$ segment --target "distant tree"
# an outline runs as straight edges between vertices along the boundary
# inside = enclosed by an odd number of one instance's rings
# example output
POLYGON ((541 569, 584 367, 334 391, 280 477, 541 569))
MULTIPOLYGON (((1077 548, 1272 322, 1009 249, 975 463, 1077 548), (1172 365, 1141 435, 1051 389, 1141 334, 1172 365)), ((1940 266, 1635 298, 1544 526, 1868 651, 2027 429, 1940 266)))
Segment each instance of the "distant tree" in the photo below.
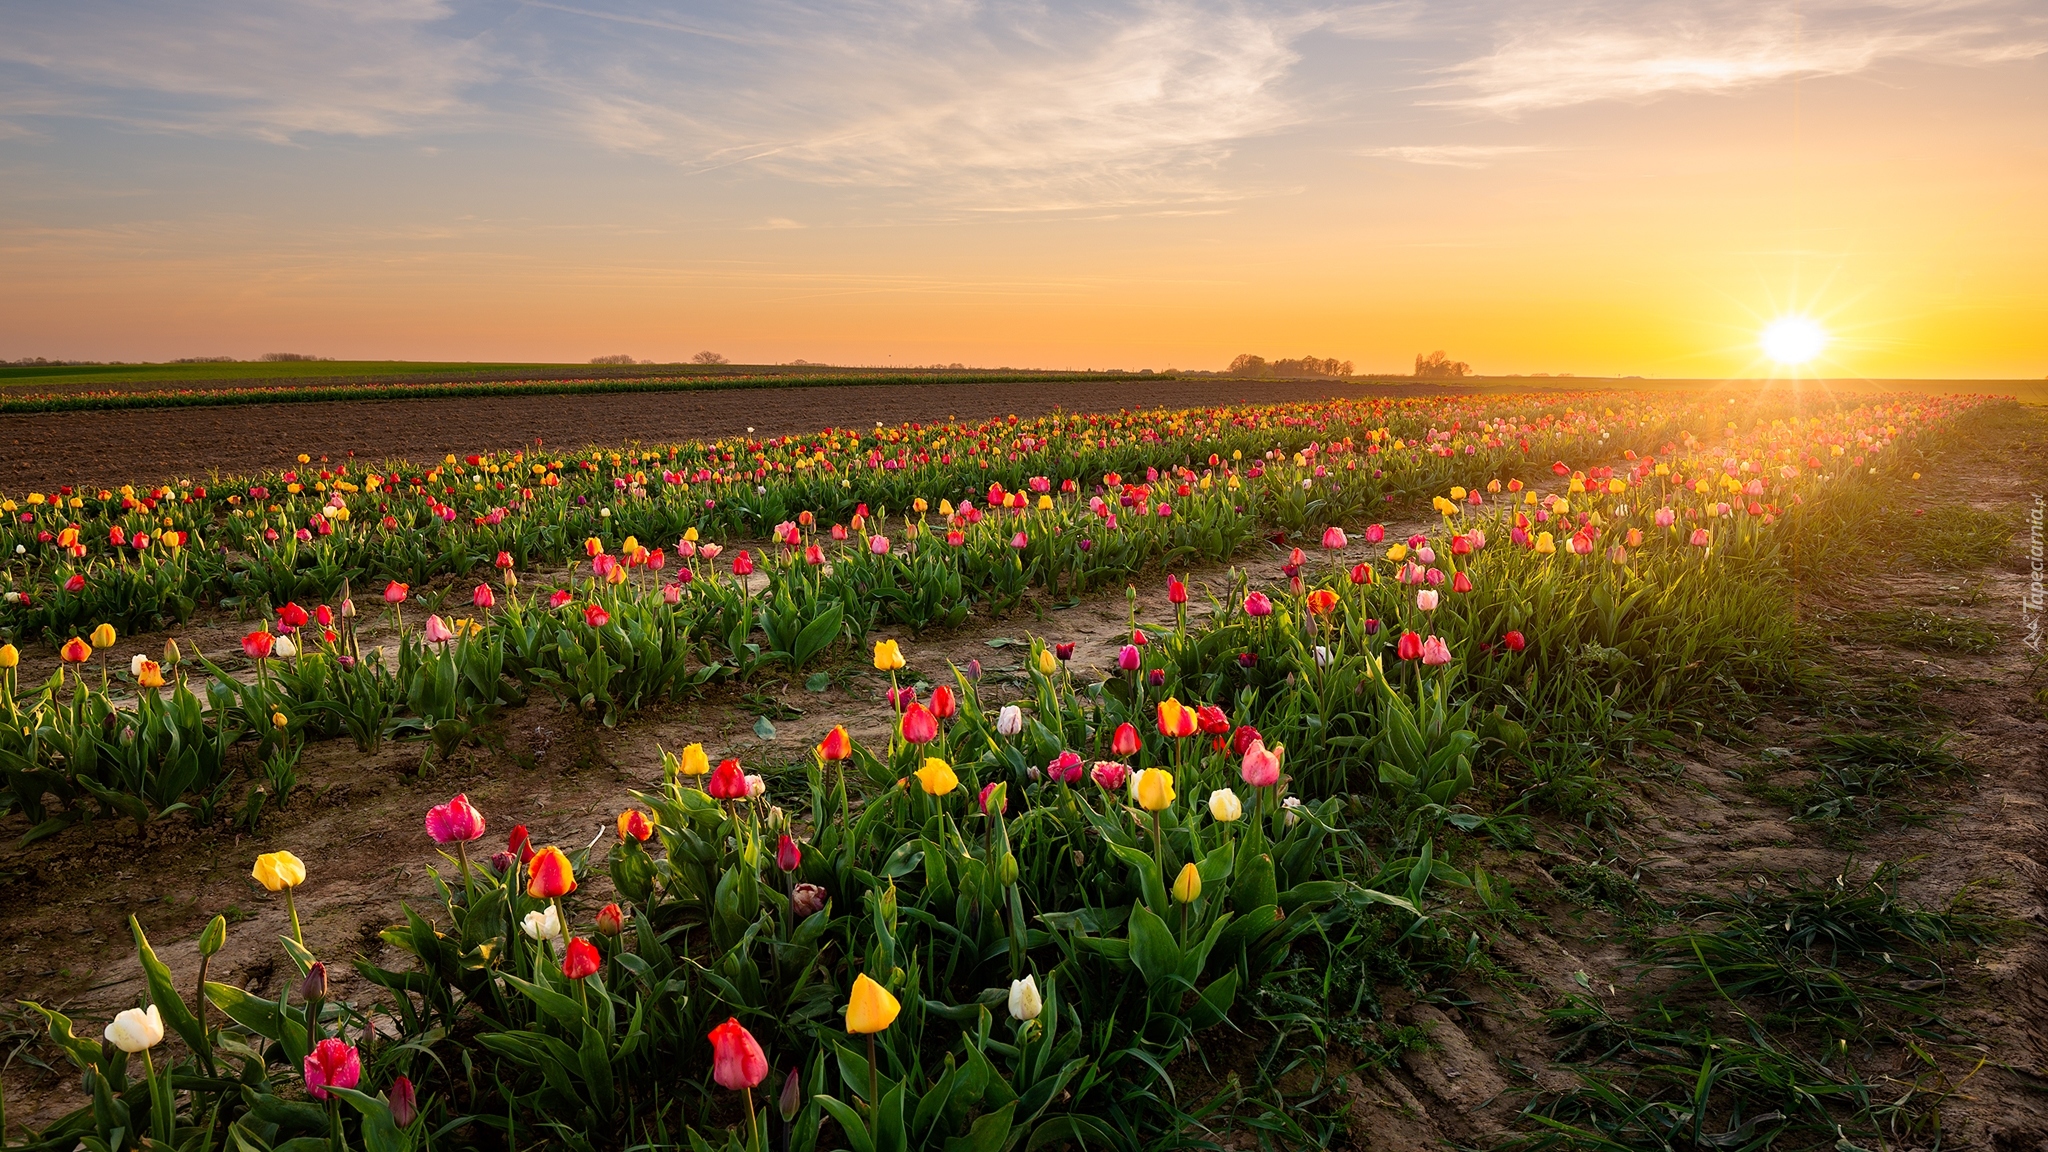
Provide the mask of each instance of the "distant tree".
POLYGON ((721 365, 730 363, 727 357, 714 351, 706 350, 699 352, 692 357, 692 362, 701 365, 721 365))
POLYGON ((1460 378, 1470 374, 1470 365, 1464 362, 1449 360, 1444 351, 1438 350, 1427 355, 1417 354, 1414 375, 1419 378, 1460 378))
POLYGON ((610 354, 593 357, 589 362, 594 365, 633 365, 637 362, 633 356, 626 354, 610 354))
POLYGON ((285 352, 264 353, 260 358, 263 362, 308 362, 324 360, 330 360, 331 358, 314 355, 285 352))
POLYGON ((1311 376, 1350 376, 1353 371, 1353 362, 1307 356, 1296 359, 1282 359, 1269 362, 1262 357, 1250 354, 1241 354, 1233 360, 1228 370, 1230 374, 1242 376, 1275 376, 1288 377, 1311 376))

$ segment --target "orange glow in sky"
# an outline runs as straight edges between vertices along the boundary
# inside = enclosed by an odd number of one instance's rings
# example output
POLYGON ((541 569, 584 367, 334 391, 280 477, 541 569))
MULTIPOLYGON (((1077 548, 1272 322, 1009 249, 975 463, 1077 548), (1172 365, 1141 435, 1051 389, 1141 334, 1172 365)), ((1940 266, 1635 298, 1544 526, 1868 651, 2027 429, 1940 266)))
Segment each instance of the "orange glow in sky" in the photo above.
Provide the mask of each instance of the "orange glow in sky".
POLYGON ((1349 358, 1363 371, 1406 371, 1417 353, 1441 348, 1483 373, 1732 374, 2040 378, 2048 358, 2048 23, 2030 3, 1902 1, 1892 5, 1635 4, 1323 7, 1287 4, 848 6, 629 1, 563 6, 408 0, 361 6, 207 0, 173 14, 143 3, 83 0, 16 11, 0 62, 0 355, 136 360, 288 350, 347 358, 582 360, 610 352, 671 361, 708 347, 736 361, 1219 369, 1238 353, 1349 358), (1773 354, 1763 333, 1785 317, 1804 317, 1825 338, 1802 359, 1773 354))

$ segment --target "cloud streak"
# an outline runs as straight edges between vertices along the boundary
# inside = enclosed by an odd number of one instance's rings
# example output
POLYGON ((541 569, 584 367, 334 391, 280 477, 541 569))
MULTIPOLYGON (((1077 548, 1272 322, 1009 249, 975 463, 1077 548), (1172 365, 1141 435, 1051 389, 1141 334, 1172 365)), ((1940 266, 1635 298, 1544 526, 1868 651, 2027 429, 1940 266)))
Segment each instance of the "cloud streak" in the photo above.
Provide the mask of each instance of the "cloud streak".
POLYGON ((482 47, 436 29, 454 13, 444 0, 205 0, 170 11, 100 0, 60 4, 14 6, 0 48, 0 62, 35 79, 0 100, 0 112, 95 117, 150 130, 250 136, 282 144, 307 135, 382 136, 470 114, 462 91, 489 74, 482 47))
POLYGON ((1801 76, 1842 76, 1892 60, 1917 60, 1968 66, 2031 58, 2048 52, 2048 20, 2009 0, 1982 3, 1902 0, 1896 3, 1830 3, 1758 6, 1744 3, 1627 5, 1615 8, 1568 8, 1501 24, 1499 44, 1490 52, 1447 68, 1440 86, 1455 93, 1424 102, 1506 116, 1599 101, 1644 101, 1671 94, 1728 92, 1801 76))

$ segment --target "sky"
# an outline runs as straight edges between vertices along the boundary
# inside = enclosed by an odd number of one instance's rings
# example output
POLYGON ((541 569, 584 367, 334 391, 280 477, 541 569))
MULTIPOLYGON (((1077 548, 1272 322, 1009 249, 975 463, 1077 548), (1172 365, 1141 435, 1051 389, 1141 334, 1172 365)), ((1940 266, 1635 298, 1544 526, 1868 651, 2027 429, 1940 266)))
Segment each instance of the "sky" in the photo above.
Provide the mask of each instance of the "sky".
POLYGON ((1360 372, 1407 372, 1418 353, 1442 349, 1480 372, 1716 377, 1787 372, 1760 354, 1759 331, 1786 315, 1813 318, 1829 341, 1805 372, 1836 376, 2041 378, 2048 363, 2048 5, 2039 0, 1382 2, 1365 4, 563 0, 0 0, 0 357, 148 360, 285 351, 348 358, 580 361, 611 352, 667 362, 711 349, 737 362, 1220 369, 1237 353, 1350 359, 1360 372))

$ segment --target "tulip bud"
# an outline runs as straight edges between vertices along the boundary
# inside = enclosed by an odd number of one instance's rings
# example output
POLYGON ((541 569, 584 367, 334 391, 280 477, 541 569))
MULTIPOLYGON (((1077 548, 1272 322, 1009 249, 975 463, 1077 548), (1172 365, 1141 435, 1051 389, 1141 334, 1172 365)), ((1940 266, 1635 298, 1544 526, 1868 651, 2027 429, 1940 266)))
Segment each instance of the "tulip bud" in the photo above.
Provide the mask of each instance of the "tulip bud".
POLYGON ((1199 897, 1202 889, 1201 877, 1195 865, 1191 862, 1184 866, 1175 881, 1172 890, 1173 899, 1183 904, 1191 903, 1199 897))
POLYGON ((393 1081, 388 1094, 388 1106, 393 1122, 401 1129, 408 1127, 418 1115, 415 1090, 408 1077, 401 1075, 393 1081))
POLYGON ((1016 883, 1019 873, 1019 864, 1013 852, 1006 852, 998 865, 998 878, 1000 883, 1007 886, 1016 883))
POLYGON ((315 961, 309 968, 301 984, 299 991, 301 1000, 310 1004, 319 1004, 327 998, 328 990, 328 975, 323 962, 315 961))
POLYGON ((217 915, 202 932, 198 946, 201 957, 210 957, 217 954, 224 946, 227 929, 227 922, 224 915, 217 915))
POLYGON ((779 1096, 778 1108, 786 1124, 793 1123, 795 1117, 803 1105, 799 1070, 793 1068, 787 1078, 779 1096))

